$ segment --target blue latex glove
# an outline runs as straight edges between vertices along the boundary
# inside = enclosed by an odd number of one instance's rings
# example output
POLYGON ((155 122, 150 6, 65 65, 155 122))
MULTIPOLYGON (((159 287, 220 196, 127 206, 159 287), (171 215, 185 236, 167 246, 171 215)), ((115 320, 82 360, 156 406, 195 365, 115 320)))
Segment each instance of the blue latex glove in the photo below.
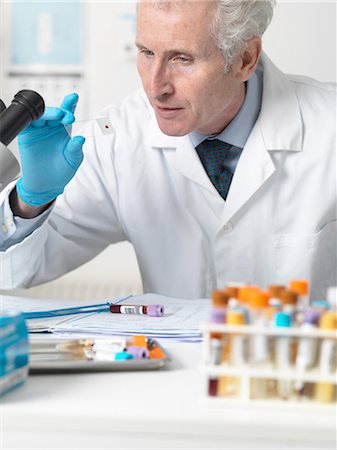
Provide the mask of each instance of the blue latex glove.
POLYGON ((73 178, 83 159, 82 147, 85 141, 84 137, 78 136, 71 139, 64 125, 69 125, 75 121, 74 113, 78 99, 78 94, 70 94, 65 97, 60 108, 47 107, 43 116, 32 123, 18 135, 18 142, 21 159, 22 176, 17 183, 16 189, 19 196, 25 203, 31 206, 36 206, 48 203, 61 194, 69 181, 73 178))

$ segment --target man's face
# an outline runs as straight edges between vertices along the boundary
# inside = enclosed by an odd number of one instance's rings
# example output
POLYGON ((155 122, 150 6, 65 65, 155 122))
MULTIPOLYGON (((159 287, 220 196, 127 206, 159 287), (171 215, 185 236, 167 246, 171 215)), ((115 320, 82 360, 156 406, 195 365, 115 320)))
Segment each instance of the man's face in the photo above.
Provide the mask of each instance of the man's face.
POLYGON ((154 109, 159 127, 166 135, 181 136, 195 130, 205 134, 213 134, 223 130, 240 108, 244 94, 243 83, 239 82, 232 73, 225 74, 223 57, 210 33, 210 27, 215 9, 215 1, 182 1, 178 6, 174 3, 167 8, 161 8, 154 2, 144 1, 139 4, 137 19, 137 36, 136 43, 139 50, 137 62, 138 70, 146 93, 154 109))

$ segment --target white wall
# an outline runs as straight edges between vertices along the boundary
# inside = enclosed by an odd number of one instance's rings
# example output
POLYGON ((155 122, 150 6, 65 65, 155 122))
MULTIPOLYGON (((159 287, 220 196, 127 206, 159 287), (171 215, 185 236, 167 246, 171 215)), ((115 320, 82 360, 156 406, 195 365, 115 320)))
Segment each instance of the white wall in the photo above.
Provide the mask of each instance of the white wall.
POLYGON ((336 1, 298 1, 290 0, 278 2, 272 22, 264 37, 264 46, 266 51, 274 61, 284 72, 307 75, 322 81, 336 81, 336 1))
MULTIPOLYGON (((141 85, 136 71, 133 52, 126 51, 125 47, 132 43, 133 37, 131 22, 128 18, 133 11, 134 2, 101 2, 93 1, 85 4, 87 9, 85 34, 87 90, 88 117, 92 117, 106 104, 122 100, 128 94, 141 85)), ((289 73, 305 74, 323 81, 336 81, 336 3, 320 1, 279 1, 271 24, 264 37, 264 47, 267 53, 282 70, 289 73)), ((74 288, 80 289, 81 284, 99 281, 102 287, 100 292, 96 291, 96 297, 111 294, 122 294, 129 291, 140 292, 141 288, 139 272, 131 245, 123 243, 107 249, 93 261, 62 279, 74 288)), ((42 293, 52 294, 53 283, 42 293)), ((1 46, 7 45, 2 35, 1 46)), ((63 296, 69 296, 68 290, 63 296)))

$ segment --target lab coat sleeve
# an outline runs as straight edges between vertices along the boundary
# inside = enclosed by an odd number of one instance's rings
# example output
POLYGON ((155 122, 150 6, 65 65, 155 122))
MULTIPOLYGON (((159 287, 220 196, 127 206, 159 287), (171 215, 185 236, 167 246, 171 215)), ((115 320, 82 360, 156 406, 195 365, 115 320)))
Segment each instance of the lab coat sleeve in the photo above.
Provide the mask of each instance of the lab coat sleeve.
POLYGON ((5 251, 10 247, 20 242, 28 236, 44 222, 48 217, 53 207, 49 205, 48 209, 38 216, 30 219, 26 219, 16 216, 14 216, 10 206, 9 197, 12 191, 13 182, 1 197, 0 202, 0 251, 5 251))
POLYGON ((97 138, 88 138, 84 148, 85 158, 77 173, 68 185, 62 195, 57 198, 54 208, 47 220, 43 223, 21 242, 14 245, 0 253, 0 289, 6 289, 34 286, 57 278, 83 264, 98 254, 109 244, 127 239, 123 228, 120 223, 118 203, 118 184, 115 176, 114 157, 114 134, 97 138))

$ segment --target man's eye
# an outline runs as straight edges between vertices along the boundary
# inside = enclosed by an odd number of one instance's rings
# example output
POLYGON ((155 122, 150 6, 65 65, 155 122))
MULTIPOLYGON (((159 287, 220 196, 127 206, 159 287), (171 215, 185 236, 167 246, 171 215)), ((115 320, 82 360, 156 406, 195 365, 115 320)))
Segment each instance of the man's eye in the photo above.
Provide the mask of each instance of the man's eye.
POLYGON ((192 59, 182 56, 178 56, 174 58, 174 60, 185 64, 190 62, 191 60, 192 59))
POLYGON ((141 49, 140 52, 146 56, 153 56, 153 52, 149 50, 143 49, 141 49))

